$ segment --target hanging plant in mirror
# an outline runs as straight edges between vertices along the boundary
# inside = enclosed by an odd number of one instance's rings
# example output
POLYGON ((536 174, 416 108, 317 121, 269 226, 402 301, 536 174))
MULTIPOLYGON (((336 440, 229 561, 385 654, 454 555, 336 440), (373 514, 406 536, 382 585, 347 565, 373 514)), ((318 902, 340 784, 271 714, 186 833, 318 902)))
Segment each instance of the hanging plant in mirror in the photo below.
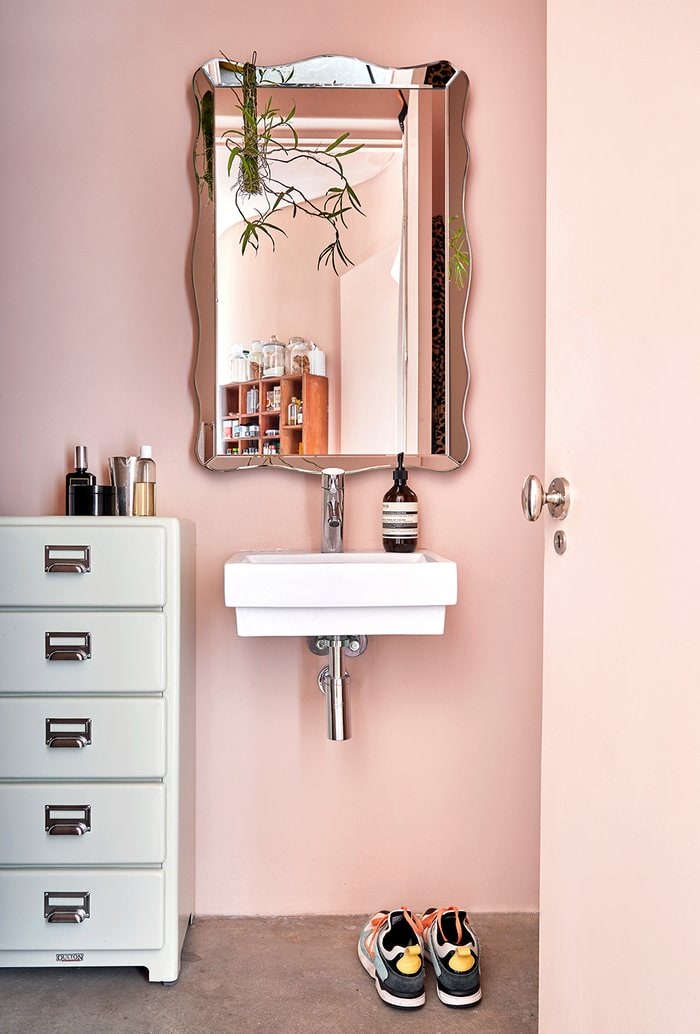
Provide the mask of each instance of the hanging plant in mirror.
POLYGON ((317 267, 330 266, 338 276, 340 267, 354 264, 342 245, 341 228, 347 228, 346 216, 354 212, 364 216, 360 200, 345 174, 342 159, 362 149, 364 143, 352 144, 346 131, 325 146, 301 146, 294 124, 295 104, 286 112, 274 106, 271 97, 267 97, 260 111, 258 96, 260 87, 285 85, 294 75, 294 67, 285 73, 280 69, 256 67, 257 54, 253 53, 251 61, 240 65, 226 58, 221 67, 239 77, 240 85, 231 87, 241 118, 241 127, 228 129, 222 135, 229 152, 227 172, 234 181, 235 204, 243 222, 240 240, 242 254, 249 248, 256 252, 266 237, 276 249, 276 235, 287 236, 286 232, 275 220, 275 213, 285 205, 291 206, 293 219, 301 215, 326 222, 332 239, 318 256, 317 267), (328 187, 323 198, 313 199, 305 194, 297 181, 291 185, 281 178, 283 168, 301 163, 315 163, 333 176, 334 184, 328 187))

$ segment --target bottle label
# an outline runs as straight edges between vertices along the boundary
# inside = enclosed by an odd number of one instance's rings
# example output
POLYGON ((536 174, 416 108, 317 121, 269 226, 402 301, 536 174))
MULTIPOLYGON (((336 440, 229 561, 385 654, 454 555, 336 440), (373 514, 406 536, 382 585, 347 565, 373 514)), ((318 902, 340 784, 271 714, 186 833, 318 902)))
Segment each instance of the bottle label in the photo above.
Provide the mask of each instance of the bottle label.
POLYGON ((384 538, 409 539, 418 537, 418 502, 383 502, 383 510, 382 529, 384 538))

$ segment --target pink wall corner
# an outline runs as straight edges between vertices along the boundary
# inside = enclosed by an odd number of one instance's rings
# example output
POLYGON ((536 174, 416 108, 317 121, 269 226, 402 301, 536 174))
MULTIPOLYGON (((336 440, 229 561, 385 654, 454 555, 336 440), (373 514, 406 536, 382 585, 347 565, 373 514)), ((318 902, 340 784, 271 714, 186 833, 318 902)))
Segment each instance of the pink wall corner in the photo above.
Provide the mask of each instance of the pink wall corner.
MULTIPOLYGON (((318 0, 300 0, 294 12, 266 0, 245 25, 225 0, 89 7, 77 1, 28 0, 4 15, 0 93, 5 141, 12 142, 3 191, 3 372, 0 395, 3 454, 0 511, 7 514, 61 513, 62 479, 75 442, 88 445, 92 469, 106 480, 106 457, 151 442, 158 462, 160 512, 194 519, 198 538, 197 912, 206 913, 366 912, 393 900, 424 904, 455 899, 476 910, 537 908, 542 545, 519 513, 519 489, 523 476, 543 465, 545 0, 442 0, 428 17, 416 0, 380 6, 359 0, 341 35, 318 0), (197 66, 220 51, 269 63, 337 50, 392 65, 448 58, 472 79, 465 127, 473 151, 466 208, 474 252, 474 278, 466 328, 472 374, 467 413, 474 450, 464 469, 444 476, 418 471, 410 479, 421 500, 421 543, 459 561, 460 593, 442 639, 377 638, 353 666, 354 737, 343 745, 325 741, 322 700, 315 684, 318 663, 299 640, 240 640, 235 635, 233 614, 223 607, 223 562, 235 548, 279 546, 318 547, 320 494, 317 480, 265 469, 226 476, 203 471, 193 459, 194 407, 191 385, 194 327, 188 265, 195 203, 189 161, 195 120, 188 85, 197 66)), ((350 478, 347 489, 347 548, 380 547, 380 499, 389 482, 385 471, 350 478)))

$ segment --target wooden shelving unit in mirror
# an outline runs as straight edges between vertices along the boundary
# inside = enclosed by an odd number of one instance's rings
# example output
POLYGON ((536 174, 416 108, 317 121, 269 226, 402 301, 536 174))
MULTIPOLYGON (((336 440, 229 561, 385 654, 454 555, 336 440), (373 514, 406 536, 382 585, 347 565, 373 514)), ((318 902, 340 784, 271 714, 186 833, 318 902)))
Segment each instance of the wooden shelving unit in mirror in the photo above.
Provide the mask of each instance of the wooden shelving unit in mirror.
POLYGON ((223 414, 219 431, 225 455, 325 455, 328 450, 328 380, 325 376, 303 373, 231 383, 222 386, 224 398, 223 414))

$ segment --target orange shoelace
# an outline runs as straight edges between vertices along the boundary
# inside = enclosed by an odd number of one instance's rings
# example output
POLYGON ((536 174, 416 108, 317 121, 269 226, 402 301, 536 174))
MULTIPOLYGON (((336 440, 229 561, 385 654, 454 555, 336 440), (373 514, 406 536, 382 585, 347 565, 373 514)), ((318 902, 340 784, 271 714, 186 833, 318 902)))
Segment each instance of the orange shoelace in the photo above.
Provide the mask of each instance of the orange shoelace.
MULTIPOLYGON (((365 941, 365 945, 369 954, 372 955, 375 943, 381 929, 386 922, 390 913, 385 911, 376 914, 370 921, 371 930, 365 941)), ((404 906, 402 906, 403 915, 409 925, 416 935, 421 946, 422 944, 422 935, 423 927, 420 920, 404 906)))
POLYGON ((460 919, 459 910, 456 906, 450 906, 437 910, 427 917, 424 916, 422 922, 423 929, 429 929, 432 924, 437 921, 439 931, 444 941, 448 940, 444 932, 442 925, 442 919, 446 912, 454 912, 456 921, 457 935, 457 944, 461 943, 463 935, 462 923, 460 919))

